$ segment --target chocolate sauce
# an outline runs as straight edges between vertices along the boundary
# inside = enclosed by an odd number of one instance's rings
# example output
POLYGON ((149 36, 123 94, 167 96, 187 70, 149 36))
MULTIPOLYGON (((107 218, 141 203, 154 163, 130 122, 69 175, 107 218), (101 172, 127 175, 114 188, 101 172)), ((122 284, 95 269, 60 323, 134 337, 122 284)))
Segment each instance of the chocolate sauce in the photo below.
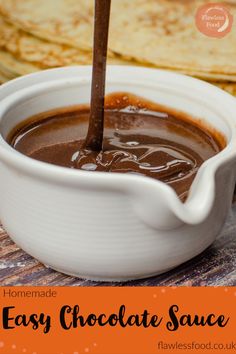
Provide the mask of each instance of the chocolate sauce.
POLYGON ((89 106, 79 106, 47 113, 29 120, 16 128, 7 141, 18 151, 37 160, 65 167, 87 171, 126 173, 148 176, 164 182, 173 187, 182 200, 185 200, 191 185, 196 174, 203 162, 215 155, 224 148, 225 142, 204 126, 196 123, 185 115, 168 109, 126 93, 118 93, 109 96, 106 101, 104 138, 103 139, 103 151, 92 151, 88 149, 83 149, 89 122, 90 112, 89 106))

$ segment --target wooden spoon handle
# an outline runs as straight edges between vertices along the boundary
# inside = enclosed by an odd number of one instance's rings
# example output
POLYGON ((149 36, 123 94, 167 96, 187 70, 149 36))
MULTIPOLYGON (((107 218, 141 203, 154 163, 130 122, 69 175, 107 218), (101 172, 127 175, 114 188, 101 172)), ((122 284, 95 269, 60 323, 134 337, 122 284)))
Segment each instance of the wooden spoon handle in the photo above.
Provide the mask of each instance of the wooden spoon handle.
POLYGON ((94 151, 101 151, 103 144, 104 118, 105 87, 106 75, 107 53, 109 26, 111 0, 95 0, 95 18, 94 41, 93 64, 92 92, 91 101, 91 109, 88 133, 85 142, 84 148, 94 151))

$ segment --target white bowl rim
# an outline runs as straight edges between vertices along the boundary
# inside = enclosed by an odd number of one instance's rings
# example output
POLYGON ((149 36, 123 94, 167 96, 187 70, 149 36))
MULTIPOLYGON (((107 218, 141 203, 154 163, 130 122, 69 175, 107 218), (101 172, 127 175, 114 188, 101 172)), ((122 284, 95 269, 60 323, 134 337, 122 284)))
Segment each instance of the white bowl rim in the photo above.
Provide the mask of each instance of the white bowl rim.
MULTIPOLYGON (((62 184, 68 186, 85 185, 89 184, 91 188, 119 189, 123 190, 126 183, 128 189, 130 185, 144 186, 144 183, 151 188, 163 191, 173 208, 183 206, 176 193, 172 188, 164 183, 148 177, 135 175, 123 174, 111 174, 100 172, 90 172, 70 169, 34 160, 14 150, 0 135, 0 153, 1 159, 7 165, 22 171, 28 175, 56 183, 62 184), (122 189, 118 186, 122 184, 122 189)), ((205 82, 182 74, 177 74, 169 71, 142 67, 128 66, 110 66, 108 69, 108 76, 110 71, 119 73, 120 70, 130 72, 135 72, 137 74, 142 71, 152 77, 155 73, 171 80, 178 80, 181 78, 187 84, 198 85, 200 89, 207 90, 214 95, 217 100, 217 97, 224 98, 229 107, 227 108, 236 115, 236 100, 233 96, 214 86, 205 82)), ((209 183, 214 184, 214 176, 218 168, 224 163, 236 157, 236 117, 234 122, 230 117, 229 121, 232 132, 231 138, 225 149, 215 156, 205 162, 198 171, 198 175, 205 168, 209 174, 209 183)), ((73 72, 73 70, 79 70, 84 73, 85 77, 91 74, 91 66, 74 67, 45 70, 41 74, 62 72, 66 73, 73 72)), ((35 73, 12 81, 3 85, 0 89, 0 91, 8 88, 12 85, 19 83, 28 77, 37 77, 41 73, 35 73)), ((32 85, 37 89, 45 87, 45 84, 32 85)), ((50 80, 51 85, 57 85, 59 81, 50 80)), ((30 89, 33 95, 33 88, 30 84, 30 89)), ((4 111, 1 105, 0 114, 4 111)), ((188 207, 188 199, 184 205, 188 207)), ((14 96, 14 93, 7 98, 14 96)))

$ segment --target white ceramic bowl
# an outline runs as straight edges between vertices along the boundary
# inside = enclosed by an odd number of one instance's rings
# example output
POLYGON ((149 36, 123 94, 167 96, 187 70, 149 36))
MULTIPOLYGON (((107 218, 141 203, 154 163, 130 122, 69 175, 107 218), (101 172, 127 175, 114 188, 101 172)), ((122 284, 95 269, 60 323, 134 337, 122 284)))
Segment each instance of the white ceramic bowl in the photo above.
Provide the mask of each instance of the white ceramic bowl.
POLYGON ((33 115, 53 109, 83 103, 89 103, 90 97, 91 67, 76 67, 51 70, 27 76, 3 85, 0 89, 0 156, 1 172, 0 195, 0 217, 5 228, 14 241, 24 250, 45 264, 64 273, 97 280, 125 280, 150 276, 166 271, 182 263, 199 254, 213 242, 223 226, 231 204, 236 177, 236 100, 226 93, 215 87, 196 79, 163 71, 143 68, 118 66, 109 68, 107 75, 107 93, 121 91, 133 93, 153 101, 185 112, 208 123, 224 134, 227 139, 227 147, 221 153, 204 163, 194 182, 187 202, 182 204, 173 190, 166 185, 153 179, 141 176, 77 171, 51 165, 33 160, 12 149, 4 140, 9 132, 16 124, 33 115))

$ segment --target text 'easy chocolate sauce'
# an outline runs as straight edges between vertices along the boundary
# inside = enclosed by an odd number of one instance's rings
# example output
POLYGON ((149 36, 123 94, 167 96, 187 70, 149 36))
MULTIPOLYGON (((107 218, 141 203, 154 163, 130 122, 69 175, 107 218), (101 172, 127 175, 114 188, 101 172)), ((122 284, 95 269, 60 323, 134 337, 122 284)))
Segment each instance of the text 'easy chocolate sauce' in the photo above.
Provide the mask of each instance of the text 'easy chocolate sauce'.
POLYGON ((8 141, 16 150, 34 159, 56 165, 86 171, 126 173, 147 176, 164 182, 173 187, 182 200, 185 200, 191 185, 196 174, 203 162, 220 152, 225 147, 225 142, 209 130, 180 113, 174 112, 130 94, 122 93, 117 93, 107 97, 106 104, 104 127, 103 150, 98 152, 83 148, 88 127, 90 112, 89 106, 79 106, 46 113, 28 120, 15 129, 10 135, 8 141))

